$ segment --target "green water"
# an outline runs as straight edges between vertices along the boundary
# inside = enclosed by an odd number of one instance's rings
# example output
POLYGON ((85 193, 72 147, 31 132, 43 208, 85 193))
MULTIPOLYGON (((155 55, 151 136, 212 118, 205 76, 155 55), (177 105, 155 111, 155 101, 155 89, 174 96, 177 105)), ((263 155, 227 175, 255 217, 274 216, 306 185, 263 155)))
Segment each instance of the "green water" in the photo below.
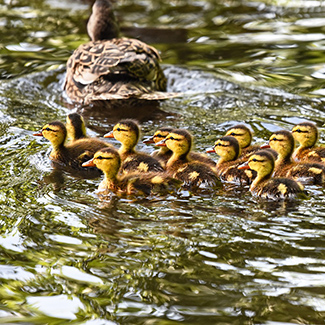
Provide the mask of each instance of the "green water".
MULTIPOLYGON (((278 203, 256 200, 244 189, 228 186, 217 192, 197 195, 186 192, 152 199, 130 200, 115 198, 110 202, 100 202, 95 193, 100 179, 84 180, 53 173, 48 158, 49 142, 31 135, 47 122, 57 119, 63 121, 70 108, 62 91, 66 61, 75 47, 87 40, 85 25, 89 12, 89 5, 80 1, 0 0, 0 198, 1 202, 0 267, 0 324, 83 324, 89 325, 124 324, 289 324, 325 324, 325 192, 322 187, 308 186, 309 199, 278 203)), ((143 28, 155 29, 152 36, 147 30, 143 36, 160 50, 168 83, 168 91, 183 91, 183 96, 163 102, 158 110, 140 116, 143 136, 152 134, 157 127, 167 125, 189 128, 195 138, 195 150, 204 152, 229 126, 245 121, 254 131, 254 141, 263 143, 273 131, 284 128, 290 130, 294 124, 306 120, 314 121, 321 130, 320 142, 324 143, 325 55, 325 5, 323 1, 300 0, 228 1, 193 1, 117 0, 117 13, 125 30, 141 35, 143 28), (169 28, 170 32, 160 33, 160 28, 169 28)), ((114 112, 85 112, 89 134, 100 136, 109 131, 120 116, 114 112)), ((139 149, 150 152, 154 149, 139 143, 139 149)))

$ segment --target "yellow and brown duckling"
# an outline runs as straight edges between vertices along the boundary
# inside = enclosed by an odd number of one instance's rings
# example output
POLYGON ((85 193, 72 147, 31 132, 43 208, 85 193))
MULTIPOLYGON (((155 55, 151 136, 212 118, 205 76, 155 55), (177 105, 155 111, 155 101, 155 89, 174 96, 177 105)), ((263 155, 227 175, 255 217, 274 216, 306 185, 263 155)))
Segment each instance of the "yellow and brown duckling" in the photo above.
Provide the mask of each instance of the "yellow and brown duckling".
POLYGON ((243 157, 247 156, 252 153, 257 151, 261 149, 259 145, 251 145, 252 139, 253 137, 252 132, 246 125, 242 124, 239 124, 232 127, 227 130, 225 136, 231 136, 236 138, 240 146, 241 150, 241 156, 243 157))
POLYGON ((251 184, 252 180, 256 177, 256 172, 252 170, 241 170, 237 167, 244 161, 241 159, 239 159, 241 153, 241 149, 239 143, 235 137, 231 136, 223 136, 215 142, 213 148, 207 149, 207 152, 214 152, 221 157, 216 164, 216 170, 217 174, 221 180, 238 184, 251 184))
POLYGON ((93 167, 95 166, 104 173, 104 180, 100 183, 98 190, 100 195, 106 195, 113 193, 120 195, 146 195, 164 193, 168 192, 179 186, 179 182, 165 174, 149 172, 150 173, 132 173, 125 175, 119 175, 119 170, 121 166, 121 159, 118 151, 114 148, 104 148, 95 153, 93 158, 82 165, 85 167, 93 167))
POLYGON ((68 113, 66 120, 67 137, 71 143, 72 142, 73 142, 80 139, 88 138, 86 131, 86 128, 85 123, 83 118, 80 114, 76 113, 70 113, 69 115, 68 113))
MULTIPOLYGON (((147 139, 142 142, 146 144, 150 144, 152 143, 154 144, 159 142, 166 138, 167 136, 174 128, 170 127, 160 127, 154 134, 154 135, 147 139)), ((157 150, 152 153, 152 156, 162 161, 165 166, 172 153, 172 152, 167 146, 165 147, 161 147, 157 150)), ((190 159, 199 161, 209 165, 212 167, 215 167, 215 161, 204 154, 196 152, 190 151, 189 156, 190 159)))
POLYGON ((291 132, 295 140, 299 142, 300 146, 294 151, 293 155, 293 159, 297 161, 315 161, 325 163, 325 147, 316 147, 316 143, 319 137, 319 133, 316 125, 310 122, 303 122, 293 127, 291 132))
POLYGON ((154 48, 136 39, 126 38, 118 38, 119 34, 119 30, 110 0, 96 0, 93 6, 91 15, 87 25, 87 30, 91 41, 85 44, 80 45, 74 52, 67 62, 67 73, 64 88, 68 96, 72 101, 84 104, 88 104, 94 101, 99 101, 136 98, 146 100, 159 100, 174 97, 174 94, 165 93, 167 83, 166 78, 159 64, 160 58, 158 51, 154 48))
POLYGON ((250 192, 254 195, 262 198, 276 200, 289 199, 293 199, 305 195, 303 185, 296 181, 292 179, 288 178, 272 177, 275 165, 274 157, 270 151, 266 150, 260 150, 249 157, 248 161, 237 167, 241 170, 246 170, 250 169, 256 172, 258 174, 250 186, 250 192))
POLYGON ((166 165, 167 172, 173 177, 182 181, 184 186, 191 188, 206 187, 214 187, 220 185, 220 181, 215 171, 208 165, 198 161, 191 160, 190 155, 192 144, 192 136, 187 130, 181 129, 175 129, 163 140, 155 145, 160 146, 167 146, 173 153, 166 165))
MULTIPOLYGON (((155 144, 161 141, 166 138, 166 136, 174 129, 171 127, 166 126, 168 127, 162 127, 157 130, 154 134, 154 135, 147 139, 143 141, 143 143, 148 144, 155 144)), ((155 158, 162 162, 164 166, 165 166, 168 160, 171 156, 172 155, 172 151, 165 146, 166 147, 161 147, 157 150, 154 151, 151 155, 155 158)))
POLYGON ((270 147, 275 150, 278 154, 278 158, 276 159, 275 166, 274 175, 281 177, 290 177, 301 182, 308 184, 324 184, 325 180, 325 167, 323 164, 310 162, 293 162, 292 155, 295 148, 295 143, 292 133, 283 129, 272 134, 269 140, 268 144, 262 146, 262 148, 270 147))
POLYGON ((67 136, 67 130, 64 124, 58 120, 47 124, 39 132, 32 134, 35 136, 42 136, 51 142, 52 146, 52 150, 49 157, 52 161, 55 167, 61 167, 66 169, 71 172, 76 171, 79 176, 92 177, 97 177, 102 173, 97 169, 91 168, 91 169, 82 167, 82 163, 90 159, 100 149, 104 147, 111 147, 111 145, 101 140, 95 138, 83 139, 77 140, 70 144, 65 144, 67 136))
POLYGON ((120 155, 122 160, 121 173, 126 173, 134 171, 141 172, 163 172, 164 170, 163 166, 158 160, 151 156, 145 153, 137 152, 135 148, 138 142, 140 135, 140 129, 138 123, 135 121, 130 119, 122 120, 114 126, 112 131, 104 135, 104 137, 109 138, 114 138, 122 143, 118 151, 120 155))

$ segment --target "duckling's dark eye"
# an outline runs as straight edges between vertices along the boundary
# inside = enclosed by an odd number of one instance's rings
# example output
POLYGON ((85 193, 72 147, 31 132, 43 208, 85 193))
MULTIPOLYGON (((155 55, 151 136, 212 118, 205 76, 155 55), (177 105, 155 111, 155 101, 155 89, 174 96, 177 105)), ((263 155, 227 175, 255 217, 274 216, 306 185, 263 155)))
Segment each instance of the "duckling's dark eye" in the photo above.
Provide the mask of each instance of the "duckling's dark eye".
POLYGON ((112 159, 112 157, 107 157, 99 156, 95 158, 101 160, 106 159, 112 159))
POLYGON ((115 129, 118 131, 121 131, 121 129, 119 128, 115 129))
POLYGON ((171 140, 175 140, 175 138, 174 137, 170 137, 167 139, 171 140))
POLYGON ((294 132, 301 133, 308 133, 307 129, 306 131, 300 129, 296 129, 295 131, 294 129, 294 132))
POLYGON ((164 138, 166 137, 160 134, 156 134, 158 135, 156 135, 154 136, 160 138, 164 138))
POLYGON ((235 136, 236 134, 237 133, 233 132, 229 134, 232 136, 235 136))
POLYGON ((258 159, 254 158, 250 161, 257 162, 257 160, 258 159))
POLYGON ((57 131, 52 129, 48 127, 47 127, 42 130, 48 131, 57 132, 57 131))

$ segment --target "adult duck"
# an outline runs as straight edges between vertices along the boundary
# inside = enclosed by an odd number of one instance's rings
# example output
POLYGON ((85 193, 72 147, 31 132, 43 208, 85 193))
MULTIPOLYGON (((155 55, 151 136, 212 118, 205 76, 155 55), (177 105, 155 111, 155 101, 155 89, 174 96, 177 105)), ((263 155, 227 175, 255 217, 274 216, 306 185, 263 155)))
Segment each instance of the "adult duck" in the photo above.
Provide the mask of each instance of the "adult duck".
POLYGON ((80 45, 74 52, 67 62, 67 70, 64 88, 69 98, 74 102, 80 103, 85 105, 95 101, 103 101, 121 99, 156 100, 172 97, 176 94, 166 93, 166 78, 159 64, 161 59, 157 50, 153 47, 136 39, 126 38, 119 38, 119 30, 110 0, 96 0, 92 8, 92 13, 87 25, 87 30, 91 41, 85 44, 80 45))

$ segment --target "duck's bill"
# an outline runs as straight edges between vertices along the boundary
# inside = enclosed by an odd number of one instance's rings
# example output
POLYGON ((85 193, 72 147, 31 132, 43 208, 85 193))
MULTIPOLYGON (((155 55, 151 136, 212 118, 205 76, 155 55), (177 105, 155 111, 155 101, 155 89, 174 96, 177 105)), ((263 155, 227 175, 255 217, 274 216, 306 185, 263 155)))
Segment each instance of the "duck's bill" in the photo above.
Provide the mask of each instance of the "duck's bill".
POLYGON ((82 167, 96 167, 95 163, 94 163, 93 159, 91 159, 87 161, 82 164, 82 167))

